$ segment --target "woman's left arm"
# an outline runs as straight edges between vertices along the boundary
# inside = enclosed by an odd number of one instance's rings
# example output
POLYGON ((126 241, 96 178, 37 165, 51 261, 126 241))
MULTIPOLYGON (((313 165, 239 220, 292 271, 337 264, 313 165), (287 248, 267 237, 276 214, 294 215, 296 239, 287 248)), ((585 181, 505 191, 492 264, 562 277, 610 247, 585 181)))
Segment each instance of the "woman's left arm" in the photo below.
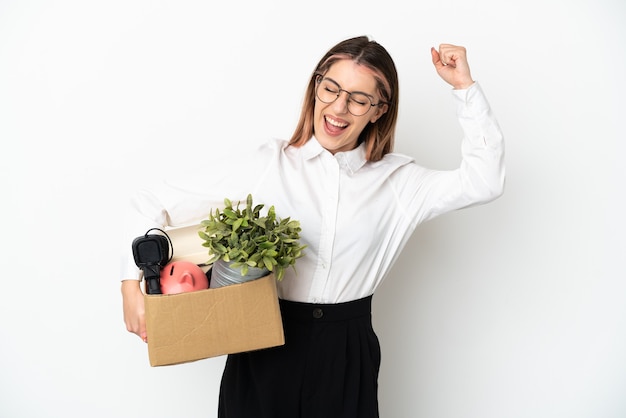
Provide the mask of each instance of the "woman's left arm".
POLYGON ((406 181, 405 185, 412 185, 405 190, 409 193, 405 199, 415 225, 450 211, 489 202, 497 198, 503 193, 505 177, 504 152, 504 141, 502 132, 480 85, 472 79, 467 61, 465 48, 448 44, 441 44, 439 50, 431 49, 432 61, 440 77, 454 88, 452 92, 456 107, 458 120, 463 131, 462 152, 462 161, 457 169, 449 171, 432 170, 416 166, 406 172, 411 179, 406 181))
POLYGON ((457 115, 464 132, 464 138, 462 146, 463 159, 459 172, 462 177, 463 187, 466 192, 472 194, 477 203, 490 201, 500 196, 503 192, 505 174, 504 169, 504 143, 502 133, 489 104, 479 85, 473 80, 467 58, 467 52, 465 47, 449 44, 441 44, 438 51, 431 47, 432 62, 440 77, 454 88, 453 92, 457 106, 457 115))

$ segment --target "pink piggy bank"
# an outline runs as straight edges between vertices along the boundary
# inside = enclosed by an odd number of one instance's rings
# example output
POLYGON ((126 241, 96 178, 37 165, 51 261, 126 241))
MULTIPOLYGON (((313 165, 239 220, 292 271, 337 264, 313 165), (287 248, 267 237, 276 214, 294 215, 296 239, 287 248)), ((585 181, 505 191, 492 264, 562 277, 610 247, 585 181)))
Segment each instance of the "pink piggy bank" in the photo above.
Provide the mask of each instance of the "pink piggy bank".
POLYGON ((174 294, 205 289, 209 288, 208 278, 202 269, 194 263, 185 261, 175 261, 169 263, 161 269, 160 280, 162 294, 174 294))

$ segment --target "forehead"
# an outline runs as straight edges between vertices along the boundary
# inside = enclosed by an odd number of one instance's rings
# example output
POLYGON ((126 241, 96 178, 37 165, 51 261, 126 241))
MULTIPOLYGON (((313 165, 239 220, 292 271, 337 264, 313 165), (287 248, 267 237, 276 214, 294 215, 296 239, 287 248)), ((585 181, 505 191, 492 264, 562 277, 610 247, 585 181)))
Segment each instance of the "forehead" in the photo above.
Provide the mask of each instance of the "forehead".
POLYGON ((377 84, 374 71, 349 59, 342 59, 332 64, 326 73, 325 76, 334 80, 343 88, 350 91, 360 91, 372 94, 376 93, 376 88, 377 84))

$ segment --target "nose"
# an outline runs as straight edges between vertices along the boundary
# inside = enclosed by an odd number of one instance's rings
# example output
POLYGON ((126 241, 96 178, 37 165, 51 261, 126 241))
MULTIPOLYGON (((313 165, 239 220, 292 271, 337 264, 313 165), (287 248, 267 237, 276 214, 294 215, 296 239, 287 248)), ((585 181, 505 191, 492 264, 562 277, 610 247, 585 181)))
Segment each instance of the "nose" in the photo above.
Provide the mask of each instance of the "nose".
POLYGON ((333 110, 338 113, 347 113, 348 111, 348 106, 350 95, 350 93, 349 93, 344 90, 340 90, 337 98, 333 103, 333 110))

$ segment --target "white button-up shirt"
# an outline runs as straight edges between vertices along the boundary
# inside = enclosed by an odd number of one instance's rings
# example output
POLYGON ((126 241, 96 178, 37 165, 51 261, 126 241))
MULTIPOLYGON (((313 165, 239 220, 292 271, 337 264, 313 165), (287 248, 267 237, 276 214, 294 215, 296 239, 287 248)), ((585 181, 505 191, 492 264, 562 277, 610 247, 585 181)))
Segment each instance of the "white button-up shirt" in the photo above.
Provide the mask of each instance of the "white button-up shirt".
POLYGON ((224 197, 244 203, 248 193, 252 194, 255 204, 274 206, 278 217, 299 220, 301 224, 301 244, 306 244, 305 255, 296 262, 296 273, 290 268, 278 285, 279 297, 288 300, 317 303, 338 303, 357 299, 371 295, 385 278, 412 233, 419 224, 446 212, 491 201, 502 193, 504 184, 504 147, 502 134, 478 83, 465 90, 453 90, 459 121, 464 133, 462 144, 462 162, 457 170, 439 171, 421 167, 410 157, 393 153, 376 162, 366 162, 364 146, 334 155, 324 149, 313 136, 303 147, 288 146, 287 141, 271 140, 252 153, 235 161, 226 161, 226 168, 187 177, 184 184, 164 183, 156 187, 139 191, 132 202, 124 245, 122 279, 138 279, 138 270, 129 251, 132 237, 143 235, 149 228, 191 224, 207 218, 210 210, 223 205, 224 197))

